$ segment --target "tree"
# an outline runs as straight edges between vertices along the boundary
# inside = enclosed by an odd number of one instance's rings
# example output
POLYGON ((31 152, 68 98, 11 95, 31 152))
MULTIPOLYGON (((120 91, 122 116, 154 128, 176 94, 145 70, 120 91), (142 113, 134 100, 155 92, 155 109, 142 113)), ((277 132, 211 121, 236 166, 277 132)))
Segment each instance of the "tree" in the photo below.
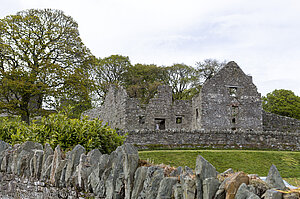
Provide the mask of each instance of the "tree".
POLYGON ((123 85, 126 89, 130 97, 139 98, 142 103, 148 103, 151 98, 153 98, 157 90, 157 87, 162 84, 164 77, 164 69, 155 65, 151 64, 150 65, 140 64, 134 64, 136 65, 130 67, 126 73, 124 73, 124 81, 123 85))
POLYGON ((23 121, 29 122, 29 117, 41 109, 42 103, 46 103, 50 107, 56 107, 65 96, 67 96, 66 92, 72 88, 77 89, 74 84, 69 84, 72 77, 74 82, 81 82, 81 80, 90 77, 80 75, 79 72, 88 71, 92 65, 92 56, 90 52, 83 44, 79 36, 78 25, 70 16, 66 16, 62 11, 58 10, 47 9, 41 10, 31 9, 19 12, 15 15, 11 15, 0 20, 0 98, 1 96, 0 109, 3 111, 18 115, 21 115, 23 121))
POLYGON ((221 62, 215 59, 206 59, 202 62, 196 62, 196 68, 199 75, 199 77, 201 80, 203 82, 208 79, 212 78, 218 71, 226 65, 226 61, 221 62))
POLYGON ((94 78, 97 86, 96 93, 98 99, 102 100, 105 96, 111 84, 120 85, 124 82, 124 75, 128 70, 131 66, 130 62, 129 57, 120 55, 111 55, 111 56, 103 58, 104 59, 98 59, 97 65, 96 66, 94 70, 94 78))
POLYGON ((197 82, 198 78, 196 71, 193 67, 183 64, 173 64, 172 66, 168 67, 165 68, 166 72, 166 83, 172 87, 173 97, 173 99, 190 99, 198 92, 189 92, 189 90, 194 88, 198 88, 197 82))
POLYGON ((300 120, 300 97, 296 95, 292 91, 283 89, 277 90, 277 89, 272 92, 267 94, 266 96, 262 97, 263 108, 265 111, 273 113, 284 116, 295 118, 300 120))

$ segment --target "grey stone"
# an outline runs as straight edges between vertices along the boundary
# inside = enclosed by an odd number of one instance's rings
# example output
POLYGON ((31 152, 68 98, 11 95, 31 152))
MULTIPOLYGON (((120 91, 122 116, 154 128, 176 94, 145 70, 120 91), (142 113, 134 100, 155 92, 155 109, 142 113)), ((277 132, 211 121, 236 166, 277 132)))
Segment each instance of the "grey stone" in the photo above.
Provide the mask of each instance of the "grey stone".
POLYGON ((211 178, 207 178, 204 180, 203 181, 203 199, 210 199, 214 198, 215 195, 218 189, 220 184, 219 180, 213 177, 211 178))
POLYGON ((273 189, 269 189, 271 190, 267 190, 265 193, 264 199, 282 199, 282 193, 279 192, 273 189))
POLYGON ((172 195, 173 186, 176 184, 177 180, 177 178, 175 177, 166 177, 162 179, 159 186, 157 197, 157 199, 171 199, 172 195))
POLYGON ((183 185, 182 189, 183 187, 183 199, 194 199, 196 195, 196 184, 195 180, 190 177, 191 176, 186 176, 184 179, 183 185))
POLYGON ((59 166, 60 166, 60 162, 62 161, 62 157, 63 155, 59 145, 55 148, 54 154, 52 160, 50 175, 50 182, 51 184, 55 184, 56 180, 56 179, 60 178, 60 176, 58 177, 57 171, 59 166))
POLYGON ((146 178, 144 182, 143 190, 141 192, 138 197, 138 199, 154 199, 157 197, 157 193, 159 188, 159 185, 161 181, 164 177, 164 173, 162 168, 158 167, 150 166, 152 167, 148 167, 146 178))
POLYGON ((34 153, 34 155, 31 160, 32 164, 32 168, 29 170, 33 171, 31 172, 31 176, 35 178, 36 179, 40 179, 42 167, 42 164, 44 152, 43 150, 35 150, 34 153))
POLYGON ((75 172, 76 167, 79 163, 81 154, 84 154, 86 151, 84 147, 80 145, 76 145, 72 151, 67 155, 67 164, 65 176, 65 180, 67 183, 70 181, 71 175, 72 177, 74 170, 75 172))
POLYGON ((17 146, 13 152, 13 158, 11 168, 13 173, 20 176, 24 176, 29 177, 30 175, 30 161, 34 154, 34 151, 37 150, 43 150, 43 146, 41 144, 29 141, 17 146))
POLYGON ((280 174, 275 165, 272 165, 270 168, 268 175, 266 179, 266 183, 272 188, 280 189, 282 190, 286 188, 285 184, 284 184, 283 180, 280 175, 280 174))
POLYGON ((225 199, 226 195, 225 189, 226 183, 231 179, 229 178, 225 178, 224 180, 220 185, 215 195, 214 199, 225 199))
POLYGON ((181 184, 178 183, 174 185, 173 188, 174 195, 174 199, 183 199, 183 189, 181 184))
POLYGON ((252 192, 249 190, 248 186, 244 183, 242 183, 239 188, 235 196, 235 199, 260 199, 260 197, 256 195, 252 192))
POLYGON ((198 155, 196 161, 196 169, 195 167, 196 179, 197 197, 197 199, 202 199, 203 197, 203 180, 205 180, 207 178, 215 178, 217 177, 217 173, 215 167, 212 165, 205 159, 200 155, 198 155))
POLYGON ((54 155, 49 155, 45 161, 44 162, 42 166, 41 176, 40 179, 41 181, 45 181, 49 180, 50 176, 50 174, 52 166, 53 159, 54 155))
POLYGON ((211 178, 211 177, 215 178, 217 177, 217 173, 215 167, 211 164, 205 159, 200 155, 198 155, 196 161, 196 166, 195 171, 197 176, 199 176, 200 180, 203 180, 207 178, 211 178))
POLYGON ((134 175, 136 170, 138 166, 139 157, 137 149, 132 145, 130 144, 125 144, 121 146, 121 147, 124 154, 123 169, 125 181, 125 199, 130 199, 131 192, 133 184, 134 175))
POLYGON ((133 199, 137 199, 139 195, 143 188, 144 181, 146 177, 147 173, 147 167, 138 167, 135 173, 134 182, 134 184, 131 197, 133 199))

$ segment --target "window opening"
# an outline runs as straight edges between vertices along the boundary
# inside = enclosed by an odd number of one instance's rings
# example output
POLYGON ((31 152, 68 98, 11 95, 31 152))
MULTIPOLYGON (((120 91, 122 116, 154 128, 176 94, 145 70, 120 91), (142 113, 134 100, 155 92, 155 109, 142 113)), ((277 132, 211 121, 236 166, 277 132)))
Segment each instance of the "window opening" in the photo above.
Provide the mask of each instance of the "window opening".
POLYGON ((155 118, 155 130, 165 130, 165 119, 155 118))
POLYGON ((235 124, 236 122, 236 118, 232 118, 232 123, 235 124))
POLYGON ((200 117, 199 116, 198 107, 196 110, 196 118, 200 117))
POLYGON ((230 96, 235 97, 237 96, 237 87, 231 87, 230 86, 229 91, 230 96))
POLYGON ((183 120, 182 116, 177 116, 176 119, 176 124, 181 124, 182 122, 182 118, 183 120))
POLYGON ((143 115, 139 116, 139 124, 145 124, 145 116, 141 116, 143 115))

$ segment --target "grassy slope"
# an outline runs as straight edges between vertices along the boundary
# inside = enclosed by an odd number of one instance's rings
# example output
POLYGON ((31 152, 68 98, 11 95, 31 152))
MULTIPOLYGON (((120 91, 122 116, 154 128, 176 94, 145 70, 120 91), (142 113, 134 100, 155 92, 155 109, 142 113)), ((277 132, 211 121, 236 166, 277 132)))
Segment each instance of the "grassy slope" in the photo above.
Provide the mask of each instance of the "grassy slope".
POLYGON ((176 167, 181 166, 187 166, 194 169, 195 167, 196 156, 201 155, 213 165, 215 166, 218 172, 222 172, 229 168, 231 168, 237 171, 243 171, 250 174, 257 174, 260 176, 267 176, 270 167, 273 163, 277 167, 282 177, 287 178, 292 178, 288 181, 297 186, 300 181, 300 152, 274 151, 262 151, 240 150, 159 150, 157 151, 140 151, 139 154, 140 158, 145 160, 149 159, 157 164, 164 163, 164 164, 176 167))

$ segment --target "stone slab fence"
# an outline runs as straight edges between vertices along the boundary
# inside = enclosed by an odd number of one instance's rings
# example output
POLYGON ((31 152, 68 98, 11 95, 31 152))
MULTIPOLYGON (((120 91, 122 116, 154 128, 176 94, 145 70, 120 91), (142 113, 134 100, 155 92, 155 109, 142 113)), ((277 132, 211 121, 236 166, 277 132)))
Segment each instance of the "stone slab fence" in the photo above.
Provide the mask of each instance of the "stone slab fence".
POLYGON ((140 149, 155 148, 217 148, 226 149, 230 148, 237 149, 266 149, 281 150, 300 151, 300 132, 287 132, 265 131, 200 131, 170 130, 163 130, 159 131, 151 130, 141 130, 137 131, 129 131, 125 142, 133 144, 140 149))
MULTIPOLYGON (((257 175, 247 175, 242 172, 235 173, 230 169, 217 176, 217 172, 214 166, 207 161, 200 155, 197 157, 195 170, 185 167, 172 168, 172 167, 144 164, 139 158, 137 149, 132 144, 125 144, 119 147, 109 155, 100 153, 97 149, 87 152, 82 146, 78 145, 71 151, 64 153, 58 145, 54 150, 47 144, 43 146, 40 144, 28 141, 20 145, 11 146, 0 140, 0 198, 32 198, 36 199, 55 198, 95 198, 118 199, 209 199, 215 198, 216 199, 253 199, 265 197, 265 199, 278 198, 286 198, 285 195, 275 189, 285 190, 286 188, 278 171, 274 165, 270 169, 266 182, 262 181, 257 175)), ((300 196, 296 193, 290 193, 287 198, 296 198, 300 196)))

